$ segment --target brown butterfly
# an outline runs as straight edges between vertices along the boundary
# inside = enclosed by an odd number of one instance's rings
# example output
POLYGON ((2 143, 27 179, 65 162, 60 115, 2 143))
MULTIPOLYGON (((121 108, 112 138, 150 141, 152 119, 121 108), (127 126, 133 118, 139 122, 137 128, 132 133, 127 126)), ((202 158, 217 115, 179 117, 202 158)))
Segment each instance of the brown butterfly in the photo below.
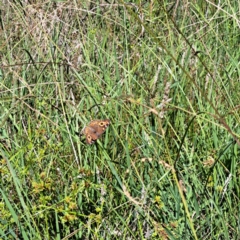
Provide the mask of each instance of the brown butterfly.
POLYGON ((94 120, 92 121, 84 128, 83 133, 86 137, 86 143, 89 144, 93 144, 96 140, 100 138, 102 134, 106 131, 107 128, 110 124, 110 120, 108 119, 104 119, 106 120, 94 120))

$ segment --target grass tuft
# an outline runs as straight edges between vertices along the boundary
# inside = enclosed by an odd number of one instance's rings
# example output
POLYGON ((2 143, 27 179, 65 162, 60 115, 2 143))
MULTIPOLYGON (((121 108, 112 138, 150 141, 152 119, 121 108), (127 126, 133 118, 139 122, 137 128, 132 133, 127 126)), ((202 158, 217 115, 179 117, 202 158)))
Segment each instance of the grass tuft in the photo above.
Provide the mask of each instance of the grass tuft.
POLYGON ((239 73, 239 5, 237 1, 218 3, 199 1, 177 1, 174 5, 168 1, 144 1, 140 3, 119 1, 95 1, 27 2, 6 2, 1 3, 1 30, 0 101, 1 107, 0 166, 0 239, 236 239, 240 239, 239 218, 239 179, 240 171, 239 94, 240 90, 239 73), (104 134, 92 145, 86 144, 85 137, 80 134, 85 126, 93 119, 110 119, 111 123, 104 134))

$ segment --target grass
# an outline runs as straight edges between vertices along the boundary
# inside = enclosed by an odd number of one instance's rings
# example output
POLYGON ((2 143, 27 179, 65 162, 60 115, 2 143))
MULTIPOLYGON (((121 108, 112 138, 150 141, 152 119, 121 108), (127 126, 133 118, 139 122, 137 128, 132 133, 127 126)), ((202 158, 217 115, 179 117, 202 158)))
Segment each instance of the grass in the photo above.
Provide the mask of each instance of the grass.
POLYGON ((239 124, 240 120, 239 109, 240 76, 239 59, 239 8, 238 1, 219 3, 204 1, 180 1, 175 3, 151 1, 142 1, 129 4, 123 1, 107 2, 74 1, 21 3, 15 2, 1 2, 1 31, 0 44, 1 50, 0 95, 1 113, 0 124, 1 128, 0 147, 1 156, 0 205, 0 239, 225 239, 240 239, 239 216, 239 177, 240 173, 239 160, 239 124), (83 136, 78 135, 91 119, 111 119, 111 125, 100 139, 93 145, 87 145, 83 136))

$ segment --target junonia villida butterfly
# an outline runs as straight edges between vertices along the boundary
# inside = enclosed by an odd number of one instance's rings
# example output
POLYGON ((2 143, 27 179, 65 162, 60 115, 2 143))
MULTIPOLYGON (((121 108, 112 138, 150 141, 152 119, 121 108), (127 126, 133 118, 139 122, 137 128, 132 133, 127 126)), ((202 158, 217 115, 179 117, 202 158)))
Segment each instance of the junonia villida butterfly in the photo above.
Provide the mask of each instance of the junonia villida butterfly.
POLYGON ((102 134, 106 131, 107 128, 110 124, 110 120, 108 119, 104 119, 106 120, 94 120, 92 121, 84 128, 83 133, 85 135, 86 139, 86 143, 89 144, 93 144, 96 140, 100 138, 102 134))

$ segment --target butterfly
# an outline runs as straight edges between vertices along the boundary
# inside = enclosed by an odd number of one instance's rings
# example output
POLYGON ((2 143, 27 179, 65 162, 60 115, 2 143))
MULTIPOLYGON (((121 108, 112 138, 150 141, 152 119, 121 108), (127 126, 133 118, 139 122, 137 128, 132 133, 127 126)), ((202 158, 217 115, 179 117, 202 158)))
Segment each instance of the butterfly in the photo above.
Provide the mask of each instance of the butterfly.
POLYGON ((95 143, 96 140, 100 138, 102 134, 106 131, 107 128, 110 124, 110 120, 108 119, 104 119, 106 120, 94 120, 92 121, 84 128, 82 133, 85 135, 86 139, 86 143, 91 145, 91 144, 95 143))

